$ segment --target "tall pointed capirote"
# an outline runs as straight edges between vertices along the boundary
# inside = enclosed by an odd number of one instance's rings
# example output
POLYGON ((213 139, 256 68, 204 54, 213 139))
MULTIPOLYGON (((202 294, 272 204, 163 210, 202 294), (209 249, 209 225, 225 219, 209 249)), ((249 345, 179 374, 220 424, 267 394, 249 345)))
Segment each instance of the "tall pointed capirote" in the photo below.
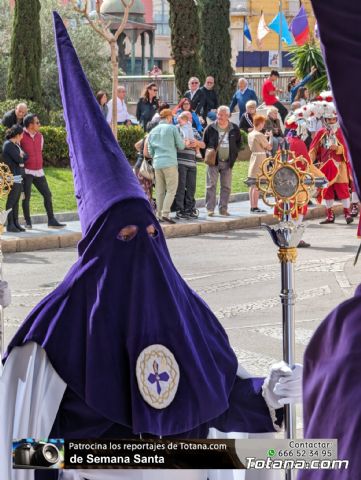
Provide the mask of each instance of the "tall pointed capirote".
POLYGON ((83 235, 87 231, 97 218, 117 202, 132 198, 146 198, 123 152, 116 141, 113 134, 102 113, 83 70, 69 36, 62 20, 58 14, 53 12, 60 89, 64 113, 70 157, 74 178, 75 192, 83 235))

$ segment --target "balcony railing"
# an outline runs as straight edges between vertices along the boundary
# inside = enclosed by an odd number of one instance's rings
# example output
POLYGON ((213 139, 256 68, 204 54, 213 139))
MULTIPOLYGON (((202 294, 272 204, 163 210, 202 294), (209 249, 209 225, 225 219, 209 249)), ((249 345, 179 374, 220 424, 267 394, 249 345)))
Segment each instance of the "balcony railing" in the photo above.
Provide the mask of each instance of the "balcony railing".
MULTIPOLYGON (((141 93, 147 84, 154 81, 157 85, 158 89, 158 96, 161 100, 173 105, 177 105, 179 98, 175 84, 174 75, 162 75, 158 77, 144 76, 119 76, 119 84, 126 86, 127 96, 127 102, 132 103, 136 103, 141 96, 141 93)), ((262 86, 265 79, 269 76, 269 72, 265 71, 266 72, 242 73, 235 74, 236 79, 243 77, 247 79, 249 83, 249 87, 255 90, 260 102, 262 97, 261 94, 262 86)), ((284 92, 287 92, 287 86, 290 78, 294 76, 294 72, 286 71, 288 72, 280 72, 280 79, 277 81, 278 85, 284 92)), ((280 98, 283 101, 288 101, 286 93, 280 98)))

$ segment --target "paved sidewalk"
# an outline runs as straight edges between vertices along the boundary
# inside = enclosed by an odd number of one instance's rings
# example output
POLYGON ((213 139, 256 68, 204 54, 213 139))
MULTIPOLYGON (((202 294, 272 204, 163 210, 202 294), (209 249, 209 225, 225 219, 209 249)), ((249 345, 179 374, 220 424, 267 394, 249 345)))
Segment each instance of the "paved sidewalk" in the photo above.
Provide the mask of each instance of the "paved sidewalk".
MULTIPOLYGON (((260 202, 260 207, 265 209, 268 212, 264 214, 251 214, 249 201, 234 202, 229 204, 229 211, 231 215, 228 217, 221 216, 216 213, 213 217, 208 217, 205 208, 200 208, 200 215, 198 219, 193 221, 185 220, 178 220, 175 225, 167 225, 163 223, 162 226, 164 233, 167 238, 179 237, 246 228, 258 227, 262 224, 274 224, 278 222, 273 216, 273 210, 260 202)), ((77 220, 72 220, 67 222, 66 228, 59 230, 49 229, 46 223, 34 224, 32 230, 28 230, 23 233, 4 233, 1 239, 2 243, 2 249, 4 253, 9 253, 61 248, 71 247, 75 247, 81 238, 81 233, 80 222, 77 220)), ((321 218, 325 216, 326 210, 324 206, 311 206, 309 210, 307 218, 321 218)), ((342 214, 342 205, 336 205, 335 208, 336 215, 342 214)), ((65 215, 57 215, 57 218, 62 219, 67 216, 65 215)))

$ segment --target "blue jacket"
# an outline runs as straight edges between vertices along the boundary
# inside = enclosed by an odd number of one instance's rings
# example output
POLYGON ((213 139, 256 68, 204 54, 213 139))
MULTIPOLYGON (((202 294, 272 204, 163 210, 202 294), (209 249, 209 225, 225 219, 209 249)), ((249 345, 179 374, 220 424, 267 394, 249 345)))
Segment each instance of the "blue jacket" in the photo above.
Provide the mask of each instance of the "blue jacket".
POLYGON ((237 90, 233 97, 229 109, 230 107, 231 114, 238 103, 239 112, 239 116, 241 119, 242 114, 245 113, 246 109, 246 103, 250 100, 255 100, 258 106, 258 99, 256 94, 254 90, 247 88, 243 94, 240 90, 237 90))
POLYGON ((293 103, 297 94, 298 90, 310 81, 313 76, 313 73, 310 73, 302 79, 302 81, 297 84, 293 87, 291 88, 290 93, 290 99, 291 103, 293 103))

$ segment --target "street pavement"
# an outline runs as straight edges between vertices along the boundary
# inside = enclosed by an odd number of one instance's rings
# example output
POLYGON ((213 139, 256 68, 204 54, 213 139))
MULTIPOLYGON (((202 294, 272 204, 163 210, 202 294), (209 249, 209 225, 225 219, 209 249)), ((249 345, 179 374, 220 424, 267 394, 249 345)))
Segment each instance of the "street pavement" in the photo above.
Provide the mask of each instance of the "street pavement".
MULTIPOLYGON (((242 365, 254 375, 266 375, 271 364, 282 359, 280 289, 280 267, 277 256, 277 250, 266 231, 260 228, 251 228, 167 240, 174 263, 190 286, 199 293, 211 307, 228 333, 232 345, 242 365)), ((310 221, 303 238, 312 244, 311 249, 298 249, 299 255, 296 267, 296 289, 297 293, 296 318, 296 354, 298 362, 302 362, 303 352, 311 336, 323 318, 338 304, 352 295, 361 278, 361 262, 354 267, 353 262, 359 242, 356 237, 356 224, 347 226, 343 218, 338 216, 334 225, 319 225, 319 220, 310 221)), ((75 248, 5 254, 4 278, 11 284, 13 303, 5 312, 7 343, 29 311, 60 282, 78 255, 75 248)))
MULTIPOLYGON (((259 227, 261 223, 270 225, 276 222, 272 208, 260 202, 260 206, 264 209, 264 213, 260 214, 250 213, 250 204, 248 200, 248 194, 233 195, 232 201, 229 205, 229 216, 221 216, 217 210, 213 216, 209 217, 204 206, 204 201, 199 201, 199 218, 192 220, 179 220, 173 225, 162 223, 162 228, 166 238, 184 237, 203 234, 244 228, 259 227)), ((58 248, 75 247, 81 238, 81 226, 76 213, 72 212, 57 215, 59 220, 66 223, 66 227, 61 229, 49 229, 45 220, 44 216, 38 216, 34 218, 33 229, 20 233, 11 233, 5 232, 2 236, 2 250, 6 253, 22 252, 58 248)), ((313 205, 308 210, 307 219, 320 218, 326 215, 325 206, 313 205)), ((336 215, 342 214, 342 204, 337 204, 334 209, 336 215)))

